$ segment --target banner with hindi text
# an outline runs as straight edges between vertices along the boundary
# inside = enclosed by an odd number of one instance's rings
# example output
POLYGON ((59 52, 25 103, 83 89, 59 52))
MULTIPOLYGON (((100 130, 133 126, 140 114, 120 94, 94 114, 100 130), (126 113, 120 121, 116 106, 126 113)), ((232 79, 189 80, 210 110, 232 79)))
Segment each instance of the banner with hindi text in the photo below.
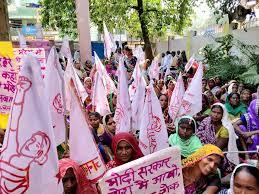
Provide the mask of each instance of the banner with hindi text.
POLYGON ((42 48, 14 48, 13 50, 14 54, 14 58, 12 58, 12 59, 7 56, 0 56, 0 113, 3 114, 7 114, 10 112, 10 108, 13 97, 15 91, 15 87, 17 82, 18 77, 18 73, 21 67, 22 63, 22 58, 30 53, 30 54, 34 54, 37 58, 41 66, 42 74, 43 78, 45 74, 46 64, 45 50, 42 48))
POLYGON ((108 194, 117 193, 133 194, 142 193, 147 193, 158 194, 162 193, 179 194, 184 193, 184 189, 182 171, 180 151, 179 147, 170 147, 165 149, 149 155, 112 169, 108 171, 100 181, 99 184, 102 193, 108 194))

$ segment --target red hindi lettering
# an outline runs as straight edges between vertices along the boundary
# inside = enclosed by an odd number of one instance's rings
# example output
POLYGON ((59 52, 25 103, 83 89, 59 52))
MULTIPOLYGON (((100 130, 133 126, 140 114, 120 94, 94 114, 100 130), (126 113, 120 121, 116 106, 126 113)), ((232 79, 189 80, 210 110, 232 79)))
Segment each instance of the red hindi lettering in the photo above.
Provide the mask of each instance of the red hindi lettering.
POLYGON ((138 189, 140 190, 145 189, 146 190, 147 189, 149 180, 143 179, 145 180, 138 180, 134 182, 137 186, 138 184, 138 189))

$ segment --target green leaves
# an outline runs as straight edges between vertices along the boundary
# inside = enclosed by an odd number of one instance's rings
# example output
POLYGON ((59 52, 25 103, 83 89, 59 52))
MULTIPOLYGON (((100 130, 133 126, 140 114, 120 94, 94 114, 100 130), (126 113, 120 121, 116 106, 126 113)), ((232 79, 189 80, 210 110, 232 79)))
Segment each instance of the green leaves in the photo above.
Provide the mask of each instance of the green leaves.
POLYGON ((42 7, 40 11, 41 19, 42 24, 44 28, 50 29, 57 30, 60 32, 61 36, 67 35, 71 37, 72 38, 76 38, 78 34, 77 33, 77 21, 75 9, 75 1, 73 0, 61 0, 57 1, 49 0, 41 0, 40 3, 42 7))
POLYGON ((254 85, 259 83, 259 55, 255 53, 256 47, 255 45, 247 45, 240 41, 234 39, 232 35, 228 35, 223 37, 217 38, 215 40, 216 44, 208 44, 202 49, 201 54, 204 58, 203 63, 208 64, 208 68, 204 75, 208 78, 218 76, 220 76, 223 80, 228 81, 234 79, 238 79, 249 85, 254 85))
MULTIPOLYGON (((154 38, 163 37, 169 29, 173 33, 182 33, 182 30, 191 23, 190 16, 192 12, 192 0, 174 0, 176 1, 168 0, 142 0, 143 2, 144 19, 147 26, 150 38, 154 38)), ((111 33, 113 28, 121 31, 126 30, 130 36, 142 38, 142 32, 139 19, 138 12, 137 13, 138 5, 137 0, 89 0, 90 16, 90 20, 98 26, 98 31, 103 32, 102 26, 104 20, 111 33)), ((41 0, 40 3, 42 6, 40 13, 41 13, 41 19, 43 27, 46 28, 57 30, 63 35, 67 35, 73 38, 77 38, 77 32, 75 4, 75 0, 61 0, 57 1, 49 0, 41 0)))

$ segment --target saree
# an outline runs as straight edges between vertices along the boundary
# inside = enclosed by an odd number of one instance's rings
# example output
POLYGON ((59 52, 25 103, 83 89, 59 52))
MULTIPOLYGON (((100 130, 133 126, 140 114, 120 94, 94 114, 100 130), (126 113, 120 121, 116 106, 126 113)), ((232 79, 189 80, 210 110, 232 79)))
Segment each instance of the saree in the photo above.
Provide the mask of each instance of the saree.
MULTIPOLYGON (((246 113, 240 117, 244 125, 241 125, 240 128, 243 132, 249 132, 257 130, 259 130, 259 99, 256 99, 251 102, 249 107, 247 113, 246 113)), ((259 144, 259 134, 257 134, 252 136, 253 143, 252 144, 248 146, 248 150, 256 150, 256 146, 258 146, 259 144)))
MULTIPOLYGON (((186 169, 194 166, 204 158, 205 158, 213 154, 219 155, 219 156, 223 158, 224 156, 224 155, 221 149, 214 145, 210 144, 206 144, 200 148, 195 152, 182 161, 183 169, 183 173, 185 169, 186 169)), ((201 179, 199 179, 199 181, 191 183, 192 184, 185 185, 185 194, 192 194, 196 193, 199 189, 199 188, 203 188, 206 187, 206 182, 205 177, 201 177, 201 179)), ((183 174, 184 176, 184 173, 183 174)))

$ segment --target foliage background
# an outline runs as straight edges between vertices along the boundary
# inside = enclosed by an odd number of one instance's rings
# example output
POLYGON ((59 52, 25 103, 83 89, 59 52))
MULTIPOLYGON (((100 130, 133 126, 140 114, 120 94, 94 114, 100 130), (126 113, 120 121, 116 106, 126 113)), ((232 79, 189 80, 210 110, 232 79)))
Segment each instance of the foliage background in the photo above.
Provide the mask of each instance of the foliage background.
POLYGON ((219 38, 215 38, 215 43, 206 45, 199 53, 203 58, 202 62, 208 65, 208 68, 205 73, 205 77, 209 78, 217 76, 220 76, 224 81, 228 81, 234 79, 240 80, 246 84, 251 85, 255 85, 259 84, 259 55, 255 52, 258 50, 258 46, 254 45, 248 45, 236 39, 231 35, 227 35, 219 38))

